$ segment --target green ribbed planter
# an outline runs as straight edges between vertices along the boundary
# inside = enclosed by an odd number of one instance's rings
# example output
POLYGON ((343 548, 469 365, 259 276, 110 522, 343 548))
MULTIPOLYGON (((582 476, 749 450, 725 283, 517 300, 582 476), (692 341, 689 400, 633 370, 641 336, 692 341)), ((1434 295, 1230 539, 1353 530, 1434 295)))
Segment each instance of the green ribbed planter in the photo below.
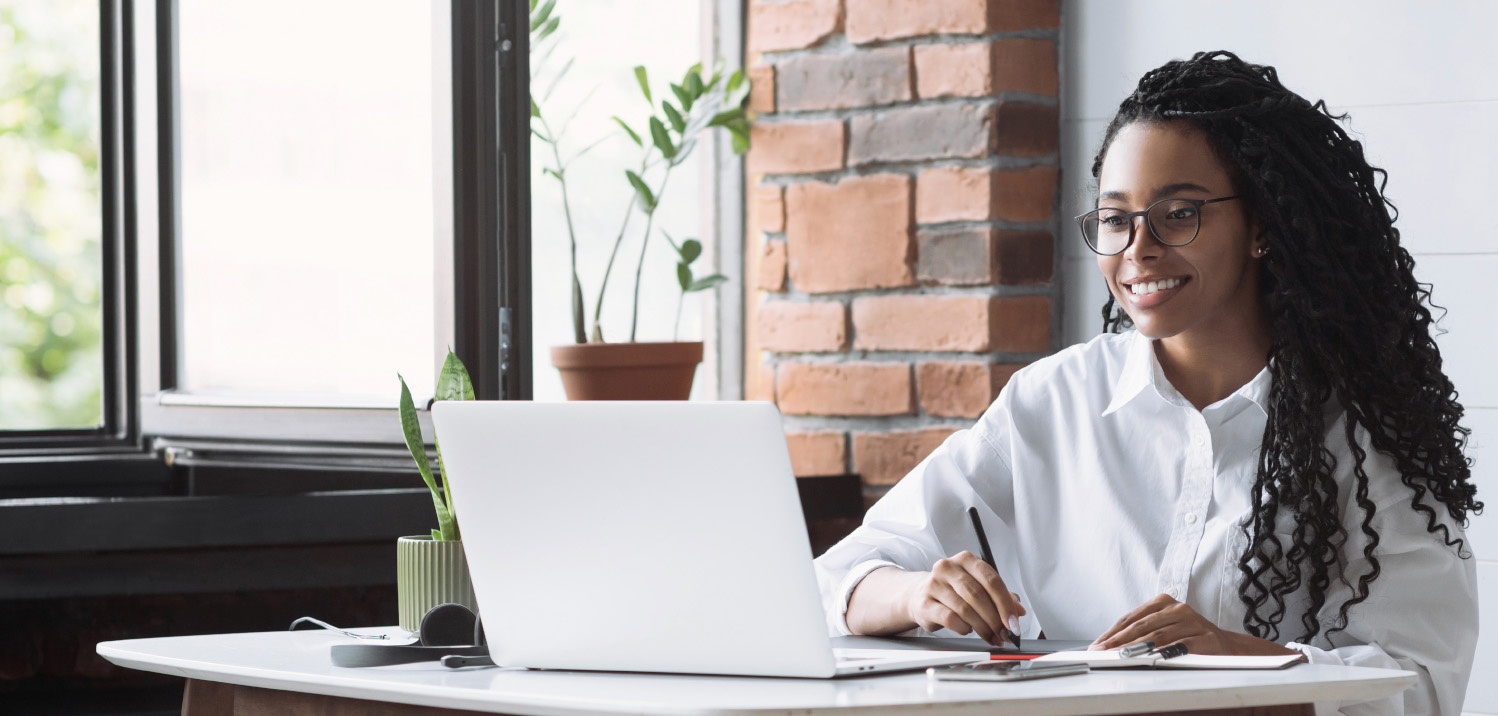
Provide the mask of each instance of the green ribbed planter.
POLYGON ((445 603, 455 603, 465 605, 477 613, 478 609, 462 543, 461 541, 437 541, 428 536, 398 537, 397 548, 397 577, 399 626, 408 631, 416 631, 424 614, 433 607, 445 603))

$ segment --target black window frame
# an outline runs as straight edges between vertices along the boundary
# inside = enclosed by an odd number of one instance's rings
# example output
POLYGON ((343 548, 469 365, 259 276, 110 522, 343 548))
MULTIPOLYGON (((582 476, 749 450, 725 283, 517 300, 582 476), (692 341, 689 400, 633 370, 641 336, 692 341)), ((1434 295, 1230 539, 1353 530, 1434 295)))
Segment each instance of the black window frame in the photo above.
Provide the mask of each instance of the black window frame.
MULTIPOLYGON (((527 350, 530 344, 529 265, 528 18, 515 3, 502 0, 452 0, 450 6, 452 121, 452 348, 470 369, 480 399, 528 399, 532 393, 527 350)), ((405 470, 408 462, 393 409, 192 404, 170 404, 180 373, 179 279, 181 263, 179 105, 177 98, 177 0, 157 0, 157 109, 159 258, 158 265, 160 341, 153 347, 156 367, 141 394, 142 432, 153 450, 172 453, 175 464, 265 464, 313 469, 405 470)), ((430 437, 429 417, 424 411, 420 417, 430 437)))
MULTIPOLYGON (((142 0, 154 9, 155 68, 136 61, 136 0, 100 0, 101 72, 104 307, 105 421, 96 430, 0 431, 0 497, 82 494, 109 495, 148 494, 181 494, 191 488, 180 480, 163 481, 162 472, 140 467, 178 457, 177 466, 190 466, 196 457, 213 464, 340 471, 412 472, 392 409, 335 409, 172 406, 180 431, 155 433, 145 417, 150 390, 175 384, 177 367, 176 285, 180 227, 175 209, 179 197, 175 113, 177 0, 142 0), (141 161, 157 163, 158 224, 156 265, 141 267, 138 170, 141 161), (156 156, 138 157, 137 72, 153 72, 156 78, 156 156), (309 440, 254 429, 290 417, 340 426, 309 440), (144 324, 153 321, 161 340, 142 341, 144 324), (153 272, 159 281, 143 286, 153 272)), ((453 197, 453 349, 471 369, 481 399, 530 399, 531 379, 528 14, 520 4, 503 0, 450 0, 452 81, 453 197)))
MULTIPOLYGON (((100 121, 101 275, 102 421, 97 427, 0 431, 0 462, 43 463, 72 455, 94 458, 101 455, 138 452, 140 443, 135 397, 138 386, 135 316, 136 274, 133 260, 135 241, 134 144, 129 140, 134 130, 133 93, 133 8, 130 0, 103 0, 99 1, 100 121)), ((11 480, 0 478, 0 491, 11 480)))

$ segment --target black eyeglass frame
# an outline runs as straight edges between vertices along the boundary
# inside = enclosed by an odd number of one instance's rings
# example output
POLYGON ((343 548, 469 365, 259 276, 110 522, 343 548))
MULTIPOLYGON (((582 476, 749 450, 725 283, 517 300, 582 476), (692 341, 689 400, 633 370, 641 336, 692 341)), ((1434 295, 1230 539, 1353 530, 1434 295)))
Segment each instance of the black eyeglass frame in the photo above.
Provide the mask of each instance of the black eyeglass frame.
POLYGON ((1084 223, 1088 217, 1097 214, 1102 210, 1119 211, 1100 207, 1075 217, 1079 230, 1090 250, 1101 256, 1113 256, 1127 250, 1133 243, 1135 236, 1135 226, 1134 217, 1142 216, 1146 226, 1154 238, 1163 245, 1175 247, 1188 245, 1199 235, 1201 226, 1201 207, 1209 204, 1242 198, 1240 194, 1211 199, 1191 199, 1175 197, 1160 199, 1143 210, 1134 212, 1122 212, 1122 218, 1126 219, 1130 224, 1128 241, 1118 251, 1107 253, 1100 251, 1088 237, 1084 223), (1173 243, 1164 240, 1149 217, 1150 212, 1157 206, 1167 202, 1184 202, 1193 205, 1197 212, 1197 226, 1191 238, 1183 242, 1173 243))

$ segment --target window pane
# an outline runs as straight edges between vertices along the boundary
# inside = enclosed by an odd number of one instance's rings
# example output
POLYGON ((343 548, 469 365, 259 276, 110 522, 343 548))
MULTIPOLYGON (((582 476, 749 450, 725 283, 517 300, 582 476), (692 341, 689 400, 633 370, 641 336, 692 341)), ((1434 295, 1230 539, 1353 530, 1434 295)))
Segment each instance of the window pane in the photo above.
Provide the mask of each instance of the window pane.
POLYGON ((102 423, 103 358, 101 340, 101 296, 100 48, 98 3, 75 0, 0 0, 0 429, 94 428, 102 423))
POLYGON ((181 301, 183 366, 177 387, 193 392, 253 394, 277 403, 286 393, 315 394, 332 405, 393 404, 399 393, 396 372, 402 372, 416 397, 432 394, 435 380, 431 11, 427 4, 405 0, 270 0, 251 3, 181 0, 179 11, 182 287, 181 301))
MULTIPOLYGON (((555 36, 532 47, 533 94, 540 102, 547 127, 560 134, 560 156, 567 165, 567 191, 577 243, 578 264, 587 324, 591 328, 605 267, 627 210, 631 213, 625 239, 609 279, 600 322, 604 339, 611 342, 629 341, 633 296, 645 219, 639 209, 630 207, 635 195, 624 170, 638 171, 642 152, 611 117, 618 115, 649 144, 649 109, 631 68, 645 66, 657 108, 666 97, 676 102, 669 83, 681 83, 688 68, 700 61, 702 2, 677 0, 654 4, 647 15, 636 4, 594 0, 558 1, 554 15, 561 17, 555 36)), ((679 241, 702 237, 703 170, 712 160, 705 140, 672 171, 654 218, 640 281, 637 341, 703 340, 703 294, 690 294, 682 304, 679 333, 675 333, 679 293, 675 254, 661 231, 679 241)), ((544 172, 556 164, 551 146, 533 136, 531 145, 534 399, 559 401, 565 397, 558 372, 551 365, 550 347, 573 342, 569 233, 558 181, 544 172)), ((705 364, 698 368, 692 395, 702 395, 717 369, 705 364)), ((662 184, 662 170, 657 165, 643 174, 652 191, 662 184)), ((697 276, 713 273, 705 258, 691 265, 697 276)))

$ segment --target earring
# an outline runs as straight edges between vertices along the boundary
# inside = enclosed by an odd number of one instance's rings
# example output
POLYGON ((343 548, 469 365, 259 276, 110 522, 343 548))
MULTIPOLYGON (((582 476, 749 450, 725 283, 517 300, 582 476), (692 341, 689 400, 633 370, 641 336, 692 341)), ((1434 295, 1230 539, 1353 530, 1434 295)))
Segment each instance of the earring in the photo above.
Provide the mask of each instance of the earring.
POLYGON ((1266 247, 1260 247, 1256 250, 1255 255, 1259 257, 1262 257, 1268 253, 1269 249, 1266 247))

